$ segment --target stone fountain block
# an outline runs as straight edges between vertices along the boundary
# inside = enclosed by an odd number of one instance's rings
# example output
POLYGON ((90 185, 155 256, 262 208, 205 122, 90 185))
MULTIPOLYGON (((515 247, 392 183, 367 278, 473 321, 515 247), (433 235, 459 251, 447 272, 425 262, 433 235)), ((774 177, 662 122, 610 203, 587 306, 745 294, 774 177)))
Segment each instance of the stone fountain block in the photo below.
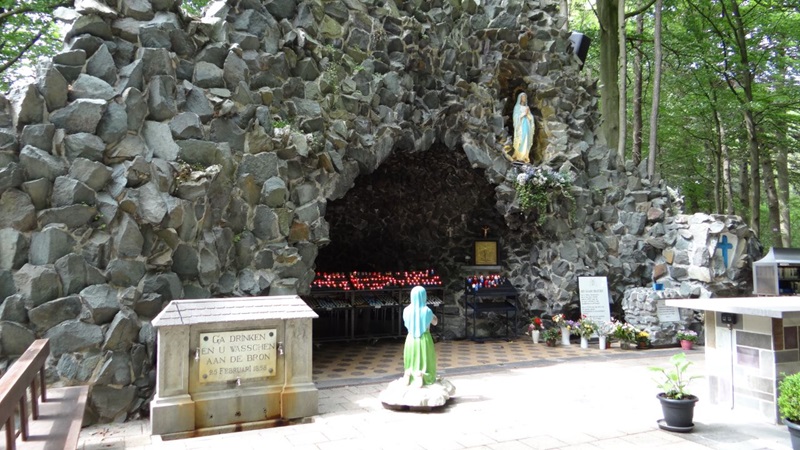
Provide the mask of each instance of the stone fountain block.
POLYGON ((265 297, 189 300, 174 300, 152 321, 158 335, 156 394, 151 404, 151 432, 155 435, 170 435, 177 437, 286 423, 318 414, 318 391, 312 381, 312 319, 318 317, 298 296, 270 296, 265 297))

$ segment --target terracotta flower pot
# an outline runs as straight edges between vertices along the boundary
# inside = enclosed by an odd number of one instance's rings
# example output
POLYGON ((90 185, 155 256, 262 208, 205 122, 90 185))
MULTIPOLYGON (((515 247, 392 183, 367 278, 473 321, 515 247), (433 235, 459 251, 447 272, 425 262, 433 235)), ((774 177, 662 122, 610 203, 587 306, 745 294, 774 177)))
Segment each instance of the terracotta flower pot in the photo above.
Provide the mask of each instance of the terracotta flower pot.
POLYGON ((685 350, 692 350, 693 348, 693 342, 688 340, 681 340, 680 343, 682 349, 685 350))

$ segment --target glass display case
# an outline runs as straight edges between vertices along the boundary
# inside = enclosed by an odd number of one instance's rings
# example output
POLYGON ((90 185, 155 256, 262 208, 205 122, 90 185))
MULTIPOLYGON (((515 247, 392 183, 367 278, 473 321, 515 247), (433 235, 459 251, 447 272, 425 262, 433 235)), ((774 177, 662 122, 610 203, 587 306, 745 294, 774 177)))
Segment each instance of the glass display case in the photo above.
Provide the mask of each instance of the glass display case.
POLYGON ((754 295, 800 295, 800 248, 771 248, 767 255, 761 259, 753 263, 753 273, 754 295))

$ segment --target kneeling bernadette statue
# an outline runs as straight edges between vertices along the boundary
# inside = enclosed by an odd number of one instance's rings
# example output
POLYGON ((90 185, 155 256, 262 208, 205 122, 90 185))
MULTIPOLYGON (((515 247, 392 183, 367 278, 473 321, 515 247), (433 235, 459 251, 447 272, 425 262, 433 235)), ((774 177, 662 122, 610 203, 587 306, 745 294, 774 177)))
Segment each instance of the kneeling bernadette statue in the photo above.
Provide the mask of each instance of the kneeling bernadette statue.
POLYGON ((427 293, 424 287, 417 286, 412 289, 410 297, 410 303, 403 311, 403 320, 408 332, 404 346, 404 373, 401 378, 390 383, 388 387, 381 393, 379 397, 385 407, 392 409, 432 408, 444 405, 455 392, 455 388, 449 381, 437 376, 435 346, 430 331, 430 326, 438 324, 438 319, 427 305, 427 293))
POLYGON ((438 319, 427 305, 427 292, 422 286, 412 288, 410 303, 403 311, 403 320, 408 332, 404 347, 404 378, 408 380, 409 385, 413 384, 417 386, 433 384, 436 380, 436 357, 434 344, 429 327, 438 323, 438 319))

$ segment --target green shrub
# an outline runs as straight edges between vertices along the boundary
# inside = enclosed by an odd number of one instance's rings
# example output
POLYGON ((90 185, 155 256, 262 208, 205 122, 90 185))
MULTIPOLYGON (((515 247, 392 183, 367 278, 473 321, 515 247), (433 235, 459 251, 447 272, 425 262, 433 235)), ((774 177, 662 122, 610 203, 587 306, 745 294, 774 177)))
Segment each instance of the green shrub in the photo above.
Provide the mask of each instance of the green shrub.
POLYGON ((778 406, 781 417, 792 422, 796 422, 800 423, 800 373, 784 376, 779 385, 778 406))

